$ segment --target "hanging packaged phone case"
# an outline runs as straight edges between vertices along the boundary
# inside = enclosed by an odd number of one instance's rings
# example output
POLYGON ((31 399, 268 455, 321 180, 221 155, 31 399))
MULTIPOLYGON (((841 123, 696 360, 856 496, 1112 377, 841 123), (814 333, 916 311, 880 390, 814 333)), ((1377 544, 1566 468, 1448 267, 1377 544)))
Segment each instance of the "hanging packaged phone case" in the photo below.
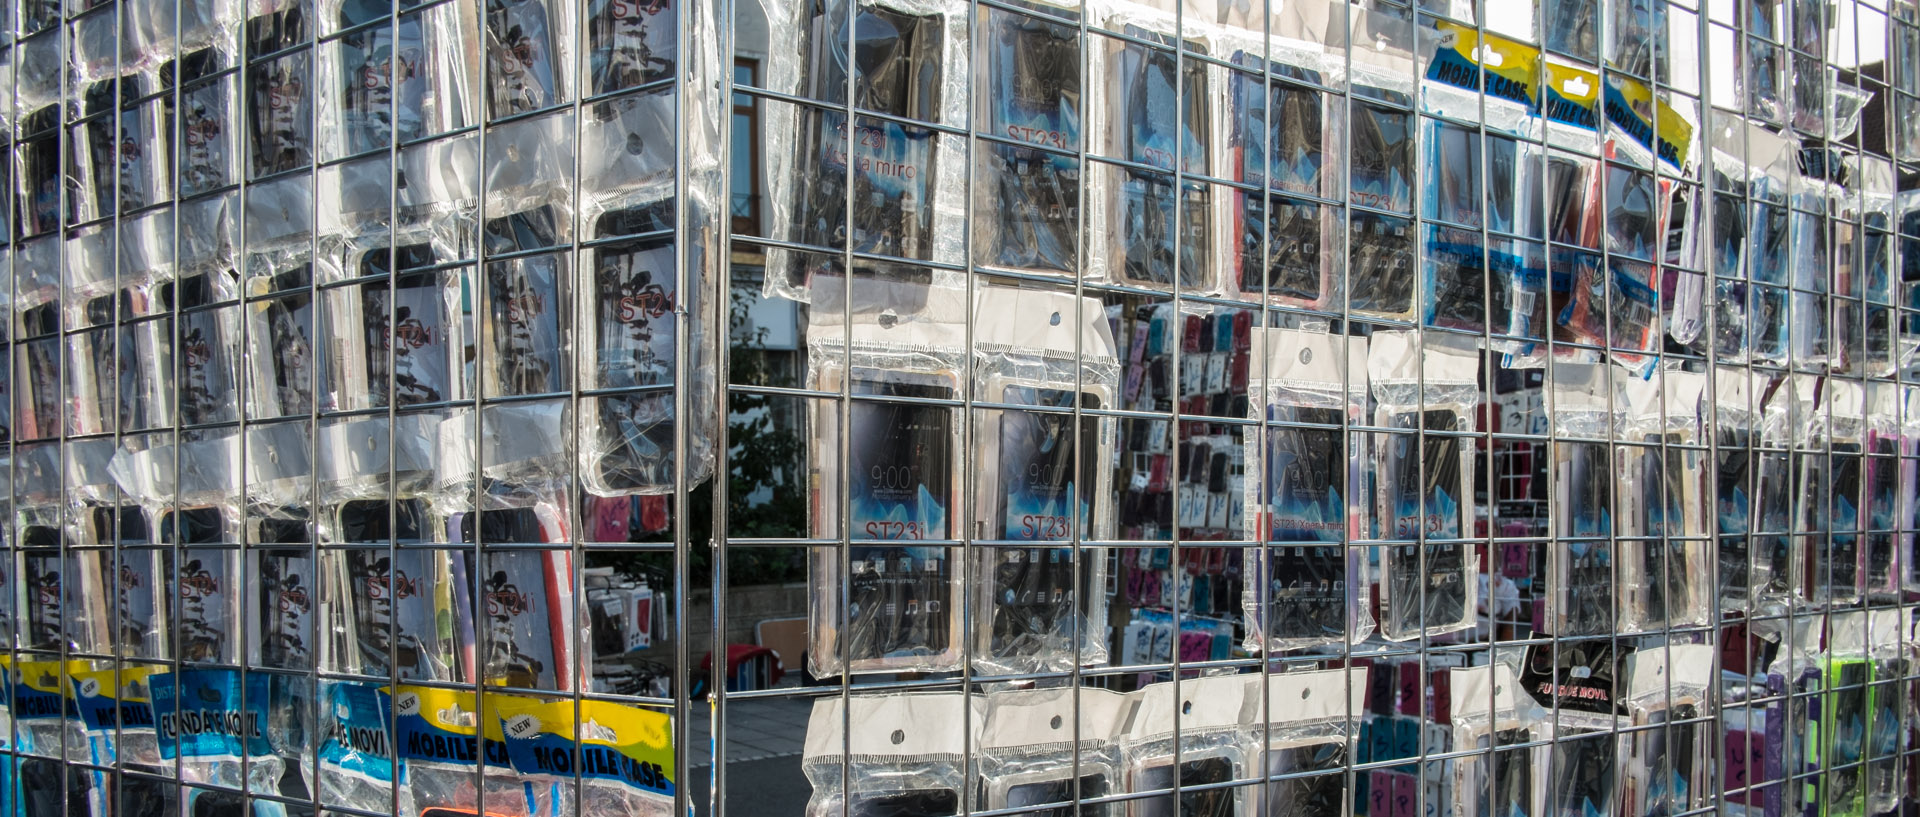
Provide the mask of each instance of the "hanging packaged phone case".
MULTIPOLYGON (((1089 202, 1089 275, 1098 280, 1165 291, 1208 292, 1216 287, 1211 259, 1224 254, 1225 246, 1216 247, 1215 208, 1207 184, 1176 180, 1175 172, 1207 174, 1215 130, 1207 96, 1208 68, 1199 61, 1186 61, 1181 69, 1172 53, 1137 43, 1115 41, 1109 48, 1095 53, 1090 74, 1108 77, 1096 92, 1102 94, 1113 118, 1104 130, 1110 143, 1090 148, 1138 165, 1140 169, 1102 164, 1088 169, 1105 177, 1103 188, 1111 192, 1107 201, 1089 202)), ((1121 26, 1125 33, 1143 40, 1164 40, 1168 36, 1130 22, 1121 26)), ((1204 43, 1187 43, 1188 48, 1205 51, 1204 43)))
POLYGON ((1417 339, 1412 332, 1375 332, 1369 351, 1368 368, 1376 406, 1373 424, 1394 431, 1373 433, 1374 524, 1371 538, 1418 541, 1384 546, 1380 581, 1381 634, 1394 641, 1466 630, 1475 625, 1478 590, 1472 571, 1478 570, 1481 544, 1460 541, 1473 535, 1473 410, 1479 400, 1477 382, 1482 352, 1473 338, 1432 334, 1417 339))
POLYGON ((830 697, 815 701, 808 723, 801 768, 814 788, 805 811, 811 817, 847 814, 900 817, 930 817, 958 814, 966 787, 980 784, 968 771, 968 747, 977 746, 983 706, 981 698, 954 692, 856 695, 849 699, 830 697))
POLYGON ((1129 812, 1132 817, 1173 817, 1179 815, 1206 817, 1241 817, 1252 813, 1256 793, 1247 788, 1202 788, 1196 791, 1185 789, 1248 779, 1256 762, 1248 753, 1243 724, 1251 717, 1262 684, 1259 675, 1232 675, 1182 679, 1176 683, 1151 684, 1133 693, 1137 700, 1133 719, 1121 743, 1127 792, 1167 791, 1159 795, 1131 802, 1129 812), (1177 796, 1171 791, 1176 783, 1184 789, 1177 796))
POLYGON ((1454 761, 1452 787, 1457 814, 1473 817, 1523 817, 1541 812, 1544 778, 1535 771, 1535 760, 1540 749, 1525 745, 1534 742, 1538 723, 1548 717, 1529 696, 1520 693, 1518 675, 1506 664, 1450 669, 1451 717, 1454 749, 1473 752, 1454 761))
POLYGON ((837 402, 813 401, 809 418, 812 528, 822 538, 848 537, 848 548, 815 548, 809 557, 819 592, 812 597, 809 660, 814 675, 860 672, 934 671, 956 669, 960 655, 961 621, 959 552, 948 543, 957 537, 958 459, 961 417, 957 407, 939 404, 962 396, 962 325, 953 318, 966 313, 961 291, 921 287, 921 310, 902 316, 891 309, 856 312, 853 326, 843 330, 828 323, 833 315, 816 302, 816 339, 810 347, 809 382, 813 388, 853 395, 844 408, 837 402), (845 444, 846 466, 841 470, 842 423, 851 423, 845 444), (838 482, 844 473, 848 492, 843 505, 838 482), (854 346, 844 346, 850 330, 854 346))
POLYGON ((1266 768, 1265 814, 1275 817, 1328 817, 1350 814, 1356 797, 1350 792, 1345 769, 1353 759, 1368 686, 1369 670, 1364 667, 1351 670, 1336 669, 1271 674, 1266 680, 1266 709, 1251 714, 1255 724, 1247 731, 1250 739, 1247 753, 1254 766, 1266 768))
POLYGON ((1078 230, 1083 169, 1069 152, 1080 148, 1081 90, 1079 81, 1082 45, 1074 22, 994 9, 982 9, 984 34, 978 54, 988 73, 989 92, 977 95, 987 132, 1034 148, 995 142, 975 155, 976 176, 984 181, 975 186, 974 256, 977 264, 1057 275, 1069 275, 1078 267, 1078 230))
POLYGON ((1641 649, 1626 659, 1626 686, 1624 703, 1635 727, 1654 726, 1621 734, 1622 808, 1646 815, 1676 815, 1704 807, 1712 798, 1711 736, 1718 731, 1704 717, 1710 711, 1707 697, 1711 687, 1712 647, 1700 644, 1672 644, 1641 649))
POLYGON ((1099 817, 1120 817, 1125 804, 1074 805, 1080 801, 1117 794, 1120 783, 1119 737, 1133 709, 1131 697, 1096 688, 1054 688, 988 693, 977 751, 984 798, 982 809, 1028 808, 1025 814, 1050 817, 1071 813, 1099 817))
POLYGON ((1375 628, 1363 589, 1370 586, 1365 552, 1347 547, 1351 523, 1347 509, 1365 464, 1356 452, 1348 453, 1341 422, 1353 418, 1366 397, 1366 339, 1306 331, 1274 328, 1253 330, 1257 355, 1249 385, 1250 409, 1265 406, 1267 426, 1247 439, 1247 461, 1264 464, 1263 478, 1247 482, 1248 538, 1270 543, 1256 551, 1247 568, 1262 580, 1248 582, 1242 592, 1242 608, 1247 619, 1247 649, 1280 650, 1366 639, 1375 628))
POLYGON ((1075 547, 1077 541, 1110 539, 1113 514, 1110 468, 1114 421, 1098 415, 1074 416, 1073 409, 1102 411, 1112 405, 1118 373, 1114 343, 1104 309, 1094 299, 1076 299, 1067 293, 985 287, 977 292, 974 343, 979 400, 1028 407, 978 410, 975 439, 980 462, 997 464, 977 472, 975 537, 1047 544, 1043 546, 988 546, 976 548, 977 608, 985 619, 976 623, 975 666, 980 671, 1032 672, 1106 663, 1106 646, 1099 634, 1106 616, 1106 549, 1075 547))

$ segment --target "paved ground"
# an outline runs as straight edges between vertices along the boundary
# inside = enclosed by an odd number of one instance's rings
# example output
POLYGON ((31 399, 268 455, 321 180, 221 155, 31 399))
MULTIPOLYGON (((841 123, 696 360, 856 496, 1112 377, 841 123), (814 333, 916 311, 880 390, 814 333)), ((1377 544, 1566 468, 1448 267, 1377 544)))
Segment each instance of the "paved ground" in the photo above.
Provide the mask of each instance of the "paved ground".
MULTIPOLYGON (((800 815, 812 790, 801 771, 800 762, 812 700, 775 699, 729 700, 727 706, 727 798, 729 815, 800 815)), ((711 786, 710 763, 703 757, 697 759, 690 790, 696 793, 696 814, 708 814, 705 794, 711 786)), ((692 744, 704 752, 710 741, 704 712, 700 715, 692 744)))
MULTIPOLYGON (((803 814, 812 790, 801 771, 799 755, 788 757, 729 763, 727 774, 727 814, 731 817, 754 817, 803 814)), ((695 814, 703 817, 710 813, 705 795, 710 785, 709 768, 695 770, 695 790, 700 794, 695 803, 695 814)))
MULTIPOLYGON (((813 699, 768 699, 728 700, 727 705, 727 749, 724 756, 730 764, 763 759, 798 755, 802 752, 808 720, 813 706, 813 699)), ((696 745, 705 745, 708 739, 704 723, 696 732, 696 745)))

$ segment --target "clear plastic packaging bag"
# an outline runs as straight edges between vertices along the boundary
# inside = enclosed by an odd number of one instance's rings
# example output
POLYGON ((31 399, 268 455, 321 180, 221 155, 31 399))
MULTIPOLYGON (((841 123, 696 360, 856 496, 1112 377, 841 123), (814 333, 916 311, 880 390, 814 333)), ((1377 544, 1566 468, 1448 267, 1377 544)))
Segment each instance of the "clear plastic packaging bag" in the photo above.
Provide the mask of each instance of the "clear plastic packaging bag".
POLYGON ((1612 815, 1617 787, 1619 739, 1616 730, 1624 722, 1617 707, 1622 664, 1635 647, 1603 640, 1580 640, 1530 646, 1519 678, 1522 686, 1549 715, 1536 721, 1535 738, 1553 741, 1536 756, 1548 762, 1536 765, 1549 775, 1542 789, 1546 815, 1612 815))
POLYGON ((1251 509, 1247 538, 1269 543, 1256 551, 1247 568, 1262 580, 1245 584, 1241 605, 1247 619, 1247 649, 1277 651, 1348 641, 1358 644, 1374 632, 1367 590, 1370 585, 1365 552, 1346 546, 1357 520, 1349 520, 1348 505, 1366 469, 1359 451, 1347 451, 1342 421, 1357 422, 1367 394, 1367 339, 1318 332, 1274 328, 1253 330, 1255 355, 1249 386, 1249 408, 1265 411, 1267 425, 1259 435, 1249 435, 1246 460, 1265 464, 1263 479, 1247 480, 1245 505, 1251 509))
POLYGON ((1901 558, 1901 544, 1907 536, 1899 531, 1902 486, 1915 486, 1914 482, 1902 480, 1903 472, 1899 457, 1902 451, 1899 423, 1899 389, 1891 384, 1868 382, 1865 387, 1865 457, 1862 482, 1861 512, 1864 534, 1861 558, 1864 590, 1871 597, 1884 597, 1899 593, 1905 583, 1903 574, 1913 568, 1910 562, 1901 558))
POLYGON ((1616 445, 1616 470, 1621 486, 1620 507, 1616 519, 1620 540, 1622 629, 1643 631, 1707 624, 1710 601, 1704 577, 1708 568, 1706 545, 1696 540, 1705 537, 1703 453, 1700 449, 1700 397, 1706 381, 1703 374, 1668 368, 1650 380, 1626 379, 1623 391, 1629 408, 1620 438, 1642 443, 1616 445))
POLYGON ((848 465, 840 466, 842 417, 837 404, 815 401, 810 419, 813 529, 820 538, 838 538, 842 532, 842 505, 837 483, 844 472, 851 493, 846 498, 845 535, 854 541, 843 554, 838 548, 814 548, 811 558, 815 587, 833 589, 812 594, 809 661, 815 676, 860 672, 945 671, 958 668, 963 635, 959 551, 946 543, 956 538, 961 415, 957 409, 937 402, 960 398, 966 369, 963 365, 965 298, 959 290, 918 287, 907 302, 863 304, 848 330, 836 327, 837 305, 823 305, 816 291, 814 341, 810 347, 808 382, 816 389, 855 395, 845 410, 853 428, 847 443, 848 465))
POLYGON ((1067 293, 984 287, 977 294, 974 336, 976 401, 1032 407, 979 410, 976 462, 991 464, 977 468, 976 537, 1054 544, 1047 547, 986 546, 977 548, 977 609, 984 620, 976 623, 975 667, 984 673, 1056 671, 1106 662, 1105 548, 1075 548, 1075 541, 1112 539, 1111 468, 1114 420, 1091 414, 1077 418, 1071 411, 1111 409, 1119 385, 1115 345, 1103 306, 1094 298, 1078 299, 1067 293))
MULTIPOLYGON (((1555 489, 1554 532, 1562 541, 1556 542, 1549 558, 1553 587, 1546 604, 1550 630, 1561 637, 1611 632, 1617 612, 1615 564, 1617 555, 1613 541, 1615 479, 1606 441, 1615 426, 1624 428, 1628 405, 1621 386, 1626 377, 1613 365, 1559 362, 1553 367, 1552 402, 1554 431, 1564 438, 1554 444, 1555 489)), ((1631 586, 1635 580, 1625 576, 1622 586, 1631 586)))
POLYGON ((1251 716, 1262 677, 1242 674, 1200 677, 1146 686, 1135 692, 1136 710, 1121 743, 1126 792, 1139 793, 1170 790, 1177 785, 1183 789, 1131 802, 1130 813, 1144 817, 1169 817, 1176 814, 1246 814, 1251 787, 1220 788, 1215 786, 1253 778, 1256 762, 1248 753, 1245 725, 1251 716))
POLYGON ((1453 800, 1457 814, 1499 817, 1540 813, 1545 789, 1544 769, 1537 768, 1541 748, 1526 746, 1536 740, 1538 727, 1548 716, 1530 696, 1522 695, 1514 668, 1502 663, 1450 670, 1451 717, 1455 750, 1478 752, 1454 760, 1453 800))
MULTIPOLYGON (((1358 725, 1365 708, 1369 671, 1365 666, 1350 670, 1340 669, 1274 674, 1265 678, 1267 703, 1263 712, 1252 712, 1247 753, 1251 766, 1265 768, 1264 816, 1273 817, 1335 817, 1352 814, 1355 799, 1348 788, 1345 769, 1353 761, 1358 725)), ((1258 684, 1253 682, 1254 702, 1258 704, 1258 684)))
MULTIPOLYGON (((977 750, 983 800, 975 808, 987 810, 1027 807, 1043 814, 1082 800, 1109 796, 1117 793, 1120 782, 1118 738, 1132 709, 1133 698, 1097 688, 1055 688, 990 693, 986 698, 985 715, 977 750)), ((1111 804, 1078 807, 1078 812, 1093 817, 1118 817, 1123 805, 1111 804)))
POLYGON ((1710 713, 1708 696, 1712 682, 1713 646, 1702 644, 1671 644, 1646 646, 1625 658, 1626 687, 1623 702, 1634 727, 1651 727, 1621 733, 1620 763, 1623 780, 1620 807, 1630 813, 1652 815, 1675 815, 1705 807, 1713 798, 1712 736, 1717 730, 1714 722, 1705 718, 1710 713))
POLYGON ((1373 433, 1374 538, 1420 541, 1389 545, 1381 557, 1380 634, 1391 640, 1405 640, 1469 629, 1475 625, 1478 588, 1470 573, 1477 569, 1481 544, 1459 542, 1473 535, 1473 446, 1470 438, 1479 397, 1480 350, 1475 338, 1394 331, 1375 333, 1369 350, 1368 370, 1375 403, 1375 425, 1396 430, 1373 433))
POLYGON ((801 768, 814 788, 805 813, 810 817, 829 817, 843 813, 876 814, 958 814, 971 781, 967 752, 974 743, 968 730, 977 730, 982 722, 980 699, 959 693, 933 693, 832 697, 816 700, 808 724, 801 768))

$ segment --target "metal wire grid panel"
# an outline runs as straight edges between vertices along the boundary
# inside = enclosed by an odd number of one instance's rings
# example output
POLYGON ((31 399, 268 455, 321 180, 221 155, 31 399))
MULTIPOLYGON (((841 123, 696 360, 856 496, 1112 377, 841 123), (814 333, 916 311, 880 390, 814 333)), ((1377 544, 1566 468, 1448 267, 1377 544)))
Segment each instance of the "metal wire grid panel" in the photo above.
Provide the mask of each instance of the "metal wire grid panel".
POLYGON ((12 11, 11 379, 8 809, 22 813, 1028 813, 1499 814, 1878 813, 1910 799, 1915 438, 1916 285, 1903 264, 1911 168, 1913 9, 1866 5, 1398 5, 701 4, 520 2, 27 5, 12 11))
POLYGON ((26 396, 7 407, 11 508, 6 603, 9 724, 0 799, 7 814, 423 814, 664 813, 687 807, 690 648, 684 621, 690 485, 708 479, 713 406, 710 278, 721 244, 719 112, 701 108, 714 94, 683 91, 722 82, 720 52, 681 46, 717 41, 710 9, 666 4, 247 2, 6 4, 9 189, 7 371, 26 396), (500 715, 519 718, 510 744, 500 715))

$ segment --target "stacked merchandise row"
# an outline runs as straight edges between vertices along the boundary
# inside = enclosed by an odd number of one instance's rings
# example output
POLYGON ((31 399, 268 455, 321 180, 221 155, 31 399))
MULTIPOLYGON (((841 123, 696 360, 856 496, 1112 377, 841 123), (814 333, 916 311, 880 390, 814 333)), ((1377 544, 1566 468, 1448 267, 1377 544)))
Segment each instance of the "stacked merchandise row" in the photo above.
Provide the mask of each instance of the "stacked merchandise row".
MULTIPOLYGON (((180 782, 203 786, 188 800, 193 813, 238 813, 240 790, 297 798, 304 791, 324 802, 365 811, 389 812, 395 797, 409 815, 488 808, 488 813, 567 814, 576 793, 612 815, 671 815, 675 787, 671 716, 655 708, 531 693, 462 690, 436 686, 323 680, 216 669, 189 669, 176 672, 88 668, 88 662, 8 662, 17 751, 53 761, 121 766, 159 776, 177 769, 180 782)), ((150 814, 173 813, 154 784, 117 787, 105 771, 69 773, 68 798, 74 813, 115 813, 117 791, 150 814)), ((32 814, 59 800, 59 790, 41 791, 30 761, 20 764, 20 808, 32 814)), ((268 803, 268 813, 285 814, 284 805, 268 803)))
POLYGON ((1152 683, 1126 694, 1091 688, 1002 689, 969 696, 956 693, 868 694, 814 704, 803 767, 815 790, 807 814, 874 813, 955 814, 965 801, 976 811, 1076 808, 1088 814, 1332 815, 1479 814, 1675 814, 1700 809, 1712 801, 1711 720, 1701 716, 1711 681, 1709 647, 1674 644, 1621 654, 1607 650, 1548 665, 1544 676, 1619 695, 1619 703, 1569 705, 1523 692, 1535 670, 1506 663, 1433 669, 1434 688, 1415 701, 1395 694, 1408 675, 1392 665, 1221 675, 1152 683), (1577 668, 1604 670, 1592 677, 1572 673, 1577 668), (1454 748, 1492 750, 1460 756, 1454 748), (1413 716, 1393 713, 1411 703, 1413 716), (1355 763, 1372 769, 1347 775, 1355 763))

